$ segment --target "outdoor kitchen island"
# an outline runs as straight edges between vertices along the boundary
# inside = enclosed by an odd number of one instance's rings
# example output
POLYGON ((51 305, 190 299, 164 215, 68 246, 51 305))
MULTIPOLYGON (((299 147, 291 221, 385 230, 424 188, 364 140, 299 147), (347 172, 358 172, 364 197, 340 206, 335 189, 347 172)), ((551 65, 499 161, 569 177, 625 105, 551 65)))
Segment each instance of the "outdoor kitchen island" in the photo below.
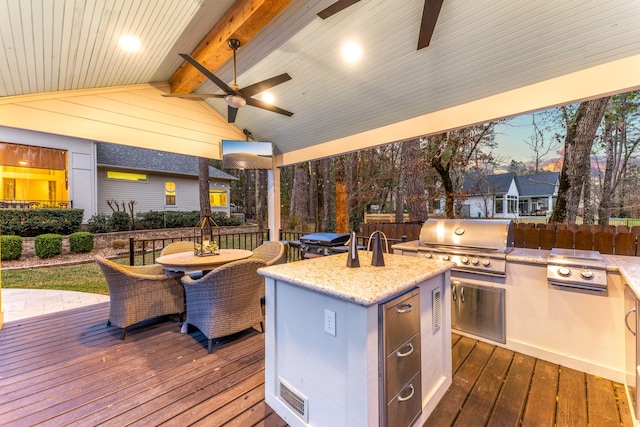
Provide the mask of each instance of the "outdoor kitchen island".
POLYGON ((262 268, 258 272, 266 278, 265 401, 291 426, 384 426, 388 415, 408 418, 407 425, 422 425, 451 383, 450 275, 449 270, 455 264, 444 261, 384 254, 384 266, 371 266, 371 252, 358 251, 360 268, 346 267, 348 254, 340 254, 262 268), (412 318, 416 320, 415 328, 411 329, 412 318))

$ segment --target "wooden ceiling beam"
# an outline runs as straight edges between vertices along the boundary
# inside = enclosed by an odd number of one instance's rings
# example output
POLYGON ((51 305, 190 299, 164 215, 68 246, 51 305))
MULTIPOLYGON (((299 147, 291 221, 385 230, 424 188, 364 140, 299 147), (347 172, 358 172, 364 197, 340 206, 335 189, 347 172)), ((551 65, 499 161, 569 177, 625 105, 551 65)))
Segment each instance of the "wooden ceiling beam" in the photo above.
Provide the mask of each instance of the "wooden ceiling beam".
MULTIPOLYGON (((191 54, 194 58, 208 69, 214 72, 233 56, 233 52, 226 43, 229 38, 239 39, 243 46, 247 43, 278 15, 293 0, 237 0, 191 54)), ((190 93, 205 81, 206 77, 185 61, 169 80, 172 93, 190 93)))

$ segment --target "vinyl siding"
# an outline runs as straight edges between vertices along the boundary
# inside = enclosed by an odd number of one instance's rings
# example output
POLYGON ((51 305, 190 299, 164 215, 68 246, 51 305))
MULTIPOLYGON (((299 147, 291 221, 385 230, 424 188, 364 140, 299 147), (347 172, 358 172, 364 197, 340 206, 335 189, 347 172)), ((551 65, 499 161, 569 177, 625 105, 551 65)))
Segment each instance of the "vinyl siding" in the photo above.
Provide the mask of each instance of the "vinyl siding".
MULTIPOLYGON (((134 208, 135 212, 160 211, 176 211, 199 210, 198 177, 184 177, 147 173, 147 181, 143 182, 106 179, 106 170, 116 170, 99 167, 98 172, 98 212, 108 214, 112 212, 111 208, 107 205, 107 200, 115 200, 125 204, 132 200, 136 201, 134 208), (165 206, 165 184, 168 180, 176 183, 176 205, 165 206)), ((210 182, 210 189, 223 189, 227 191, 227 200, 229 200, 229 183, 210 182)), ((216 209, 229 213, 228 205, 226 208, 216 209)))

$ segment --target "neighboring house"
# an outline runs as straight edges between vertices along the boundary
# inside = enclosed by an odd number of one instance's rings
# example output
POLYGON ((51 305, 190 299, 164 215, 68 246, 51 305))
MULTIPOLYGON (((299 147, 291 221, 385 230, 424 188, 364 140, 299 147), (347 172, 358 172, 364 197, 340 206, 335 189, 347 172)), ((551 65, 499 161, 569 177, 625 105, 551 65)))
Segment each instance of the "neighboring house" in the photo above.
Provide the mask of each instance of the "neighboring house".
POLYGON ((474 217, 503 218, 515 218, 520 216, 543 215, 552 210, 557 197, 559 173, 555 172, 547 172, 536 174, 518 176, 512 172, 492 175, 469 174, 464 180, 463 191, 468 195, 462 208, 462 216, 474 217))
POLYGON ((520 191, 516 174, 511 172, 501 174, 491 175, 469 174, 465 179, 463 186, 463 192, 468 195, 462 207, 461 216, 465 217, 480 218, 513 218, 518 216, 518 198, 520 191))
POLYGON ((520 188, 519 203, 520 216, 537 215, 545 215, 553 210, 558 195, 559 177, 559 172, 545 172, 536 174, 518 176, 518 180, 520 188))
MULTIPOLYGON (((72 207, 84 210, 83 223, 98 212, 111 213, 106 201, 111 199, 127 203, 132 200, 136 200, 135 211, 139 212, 151 210, 199 210, 198 181, 198 157, 189 156, 113 144, 101 143, 89 140, 20 129, 1 128, 3 139, 0 143, 0 208, 61 208, 72 207), (112 172, 107 179, 108 171, 112 172)), ((238 179, 210 166, 210 198, 213 211, 230 213, 229 198, 230 183, 238 179)))
MULTIPOLYGON (((135 212, 177 210, 175 211, 199 210, 198 161, 198 157, 107 143, 96 143, 97 169, 97 193, 98 197, 97 210, 100 214, 113 212, 107 203, 111 200, 126 204, 132 201, 136 201, 135 212)), ((209 192, 212 211, 220 211, 230 215, 230 184, 238 178, 210 166, 209 171, 209 192)))

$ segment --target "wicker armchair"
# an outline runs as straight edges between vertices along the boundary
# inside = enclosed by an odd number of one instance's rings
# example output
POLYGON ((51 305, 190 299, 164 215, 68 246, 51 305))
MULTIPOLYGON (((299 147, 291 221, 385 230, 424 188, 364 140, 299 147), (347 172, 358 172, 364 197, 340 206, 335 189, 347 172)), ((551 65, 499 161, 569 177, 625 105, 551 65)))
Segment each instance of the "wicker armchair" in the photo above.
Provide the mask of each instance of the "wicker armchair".
POLYGON ((263 261, 269 266, 278 264, 282 263, 286 261, 286 246, 282 242, 276 241, 271 241, 258 246, 253 252, 253 254, 248 258, 253 259, 258 259, 263 261))
POLYGON ((197 327, 205 336, 208 340, 208 352, 211 353, 213 340, 245 330, 259 323, 263 330, 263 316, 260 304, 260 297, 262 296, 263 284, 262 276, 257 274, 257 269, 266 266, 265 261, 245 259, 223 265, 211 271, 198 280, 194 280, 187 276, 181 278, 185 291, 188 310, 187 311, 186 323, 197 327))
POLYGON ((194 252, 194 243, 191 241, 176 241, 178 242, 173 242, 163 248, 160 254, 160 256, 183 252, 194 252))
POLYGON ((142 266, 127 266, 116 263, 99 256, 94 257, 106 279, 110 296, 110 311, 107 326, 113 325, 122 328, 121 340, 124 340, 129 326, 149 318, 170 314, 180 314, 180 321, 185 310, 184 297, 184 289, 176 278, 165 275, 162 266, 158 265, 142 266))
MULTIPOLYGON (((282 242, 276 241, 270 241, 259 246, 255 249, 249 259, 258 259, 264 261, 268 266, 280 264, 286 262, 286 247, 282 242)), ((262 281, 263 285, 262 286, 260 302, 263 315, 265 314, 265 307, 266 303, 265 301, 264 278, 263 276, 262 281)))

